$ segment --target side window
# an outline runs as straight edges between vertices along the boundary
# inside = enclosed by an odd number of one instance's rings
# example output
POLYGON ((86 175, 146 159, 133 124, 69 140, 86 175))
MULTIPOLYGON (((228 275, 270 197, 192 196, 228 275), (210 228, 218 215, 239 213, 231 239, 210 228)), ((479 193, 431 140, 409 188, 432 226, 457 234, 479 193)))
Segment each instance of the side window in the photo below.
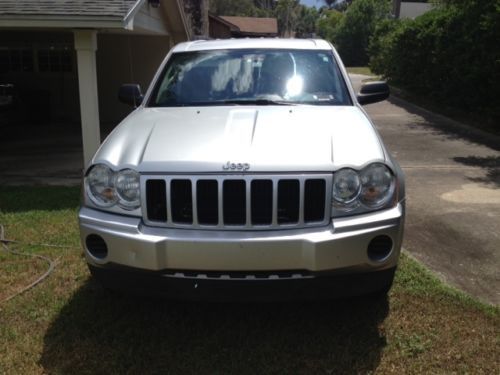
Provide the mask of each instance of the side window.
POLYGON ((33 50, 29 48, 0 48, 0 73, 15 72, 32 72, 34 68, 33 50))
POLYGON ((52 46, 48 48, 39 49, 37 54, 38 60, 38 70, 41 72, 72 72, 72 50, 67 46, 52 46))
POLYGON ((316 56, 318 60, 318 68, 315 73, 315 77, 317 81, 321 80, 321 83, 319 85, 320 88, 327 88, 335 97, 337 101, 342 102, 346 102, 345 90, 342 84, 343 79, 340 74, 339 69, 337 65, 334 61, 333 56, 328 54, 322 53, 318 53, 316 56))

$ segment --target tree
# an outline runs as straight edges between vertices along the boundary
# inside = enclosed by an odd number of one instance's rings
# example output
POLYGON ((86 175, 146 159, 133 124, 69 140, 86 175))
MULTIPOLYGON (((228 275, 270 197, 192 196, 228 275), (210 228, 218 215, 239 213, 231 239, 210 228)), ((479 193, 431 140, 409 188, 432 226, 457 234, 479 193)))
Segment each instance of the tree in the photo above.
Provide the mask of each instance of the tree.
POLYGON ((209 5, 210 12, 218 15, 235 16, 262 17, 269 16, 272 10, 269 8, 255 6, 257 4, 261 5, 266 4, 266 0, 237 0, 239 1, 231 0, 210 0, 209 5))
POLYGON ((377 23, 384 19, 391 19, 391 9, 390 0, 355 0, 346 10, 343 17, 335 28, 333 40, 345 64, 349 66, 363 66, 367 64, 369 59, 367 51, 370 39, 374 32, 377 23))
POLYGON ((292 36, 292 34, 296 29, 298 22, 300 13, 301 5, 299 4, 299 0, 278 0, 274 12, 275 17, 277 18, 279 31, 282 36, 292 36))
POLYGON ((324 39, 328 40, 333 43, 335 38, 335 31, 340 22, 343 17, 342 13, 336 10, 325 9, 321 13, 316 23, 316 31, 319 36, 324 39))
POLYGON ((273 6, 274 0, 254 0, 254 2, 255 6, 261 9, 267 9, 272 10, 273 8, 273 6))
POLYGON ((210 0, 209 5, 211 12, 218 15, 254 17, 274 17, 277 19, 279 31, 282 36, 293 36, 294 34, 298 36, 309 36, 316 32, 316 23, 318 16, 318 10, 313 7, 308 7, 300 4, 299 0, 210 0))
POLYGON ((324 3, 331 9, 335 9, 339 11, 345 11, 350 4, 354 1, 352 0, 323 0, 324 3))
POLYGON ((308 7, 301 4, 298 19, 298 23, 296 27, 296 37, 310 37, 311 35, 316 33, 316 24, 319 14, 318 10, 313 7, 308 7))
POLYGON ((332 8, 335 4, 336 2, 337 4, 337 0, 323 0, 326 5, 330 8, 332 8))

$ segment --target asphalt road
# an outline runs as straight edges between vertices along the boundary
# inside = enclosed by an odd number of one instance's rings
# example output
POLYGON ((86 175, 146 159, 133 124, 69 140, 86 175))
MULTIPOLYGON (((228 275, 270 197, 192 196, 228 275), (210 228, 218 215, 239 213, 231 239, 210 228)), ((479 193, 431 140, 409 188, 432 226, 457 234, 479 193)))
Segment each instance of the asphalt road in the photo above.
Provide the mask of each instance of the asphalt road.
MULTIPOLYGON (((407 215, 404 248, 449 283, 489 303, 500 305, 500 138, 491 136, 419 108, 392 96, 388 101, 365 106, 391 154, 395 156, 405 172, 407 189, 407 215)), ((351 75, 352 84, 357 88, 366 76, 351 75)))

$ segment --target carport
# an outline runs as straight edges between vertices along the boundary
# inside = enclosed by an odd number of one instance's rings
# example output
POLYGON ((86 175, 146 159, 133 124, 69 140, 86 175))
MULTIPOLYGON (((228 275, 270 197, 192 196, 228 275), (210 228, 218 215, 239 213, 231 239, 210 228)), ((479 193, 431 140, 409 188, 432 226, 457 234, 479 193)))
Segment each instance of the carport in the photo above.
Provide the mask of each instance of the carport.
MULTIPOLYGON (((25 146, 27 157, 34 146, 47 143, 46 153, 54 153, 53 158, 57 162, 58 144, 66 142, 65 151, 71 144, 78 150, 78 139, 83 149, 83 164, 88 163, 100 144, 102 135, 108 134, 131 109, 117 102, 117 91, 121 83, 139 83, 143 88, 147 87, 157 67, 173 44, 191 38, 181 0, 74 0, 52 1, 36 0, 16 1, 7 0, 0 2, 0 131, 4 136, 0 138, 0 143, 8 142, 11 151, 20 156, 25 146)), ((0 175, 19 159, 9 154, 9 147, 2 149, 7 150, 0 155, 0 175)))

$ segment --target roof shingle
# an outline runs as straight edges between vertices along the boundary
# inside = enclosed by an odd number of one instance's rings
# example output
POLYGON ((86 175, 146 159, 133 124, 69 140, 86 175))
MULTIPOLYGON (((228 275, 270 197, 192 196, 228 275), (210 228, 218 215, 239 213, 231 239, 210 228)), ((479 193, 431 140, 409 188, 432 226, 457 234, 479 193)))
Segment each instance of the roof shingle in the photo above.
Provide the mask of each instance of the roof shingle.
POLYGON ((278 27, 276 18, 267 18, 247 17, 225 16, 218 16, 227 22, 228 22, 238 27, 241 32, 248 33, 277 34, 278 30, 278 27))
POLYGON ((33 16, 110 16, 123 18, 138 0, 21 0, 0 0, 0 15, 33 16))

